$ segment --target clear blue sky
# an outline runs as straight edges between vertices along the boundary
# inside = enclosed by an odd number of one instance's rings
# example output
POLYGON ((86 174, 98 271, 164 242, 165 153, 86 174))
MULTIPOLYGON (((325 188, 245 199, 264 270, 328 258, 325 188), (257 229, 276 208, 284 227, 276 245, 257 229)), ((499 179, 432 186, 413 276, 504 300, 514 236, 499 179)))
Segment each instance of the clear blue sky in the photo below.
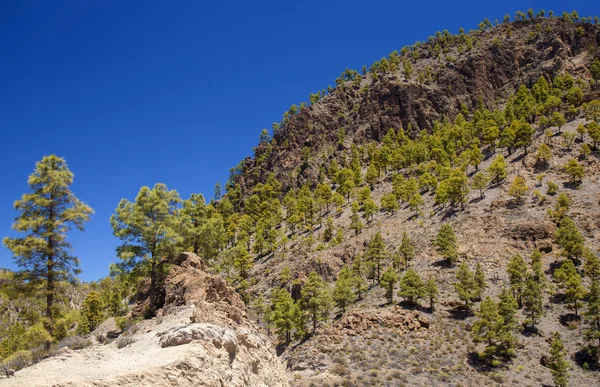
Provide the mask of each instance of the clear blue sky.
MULTIPOLYGON (((592 1, 500 2, 479 1, 457 5, 453 2, 351 1, 224 1, 219 3, 203 1, 3 1, 0 13, 0 225, 0 236, 14 235, 10 227, 16 214, 11 206, 28 188, 26 179, 42 156, 53 153, 66 158, 75 176, 73 192, 96 210, 84 233, 73 232, 70 238, 82 263, 82 280, 95 280, 108 274, 108 264, 115 261, 115 248, 119 241, 112 236, 109 218, 121 198, 133 199, 141 186, 162 181, 185 197, 200 191, 210 198, 216 181, 226 182, 229 169, 251 153, 262 128, 271 126, 291 104, 307 100, 309 94, 330 85, 345 67, 358 69, 403 46, 426 38, 439 30, 475 29, 485 16, 493 20, 530 7, 560 12, 575 9, 583 16, 600 13, 592 1)), ((0 246, 0 267, 13 267, 11 252, 0 246)))

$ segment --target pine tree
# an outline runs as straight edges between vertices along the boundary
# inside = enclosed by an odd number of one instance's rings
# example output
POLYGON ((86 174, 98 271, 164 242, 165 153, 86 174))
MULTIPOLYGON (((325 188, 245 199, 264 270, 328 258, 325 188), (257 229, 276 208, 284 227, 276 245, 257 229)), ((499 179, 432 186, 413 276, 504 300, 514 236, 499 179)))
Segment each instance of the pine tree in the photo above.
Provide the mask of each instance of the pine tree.
POLYGON ((564 168, 565 172, 569 175, 571 183, 575 184, 580 183, 584 175, 585 171, 584 167, 578 163, 576 159, 572 158, 565 164, 564 168))
POLYGON ((488 173, 484 171, 480 171, 473 177, 472 188, 479 190, 480 196, 480 198, 484 199, 484 191, 488 184, 489 184, 490 178, 488 173))
POLYGON ((473 273, 464 261, 459 267, 456 273, 456 277, 457 281, 454 285, 456 291, 460 300, 465 302, 465 307, 469 308, 469 302, 479 294, 478 286, 473 273))
POLYGON ((424 296, 424 286, 423 282, 417 273, 412 269, 412 268, 408 269, 400 282, 400 290, 398 293, 399 296, 405 298, 408 302, 413 303, 418 303, 418 300, 424 296))
POLYGON ((382 210, 389 212, 392 216, 394 214, 397 209, 398 211, 399 205, 397 199, 394 193, 387 193, 389 194, 384 195, 381 200, 381 204, 382 210))
POLYGON ((254 315, 255 313, 257 319, 257 323, 260 324, 262 319, 267 313, 267 306, 264 301, 263 295, 262 294, 258 294, 258 296, 254 297, 251 302, 250 304, 250 308, 254 311, 254 315))
POLYGON ((384 243, 380 233, 378 231, 373 237, 367 246, 367 250, 365 256, 370 273, 369 276, 374 282, 380 282, 380 275, 381 265, 386 256, 386 247, 384 243))
POLYGON ((581 278, 579 274, 575 273, 568 278, 565 284, 565 290, 566 302, 571 304, 576 316, 578 315, 578 311, 579 301, 583 299, 586 295, 586 291, 583 286, 581 278))
POLYGON ((585 260, 584 265, 584 269, 585 275, 593 280, 600 279, 600 261, 596 255, 591 249, 585 248, 583 255, 585 260))
POLYGON ((358 235, 361 231, 363 227, 363 224, 360 219, 358 213, 358 203, 354 201, 352 208, 352 214, 350 218, 351 222, 349 227, 355 231, 355 235, 358 235))
POLYGON ((517 318, 517 312, 518 304, 513 296, 511 291, 506 288, 502 288, 501 294, 499 295, 498 310, 499 314, 502 318, 503 324, 506 330, 512 331, 516 329, 518 323, 517 318))
POLYGON ((480 263, 478 262, 476 266, 476 269, 474 275, 474 279, 476 286, 475 293, 475 297, 480 300, 481 300, 484 292, 487 286, 487 284, 485 278, 485 274, 482 267, 480 263))
MULTIPOLYGON (((506 324, 503 316, 500 312, 500 305, 495 303, 490 297, 486 297, 482 302, 476 320, 473 325, 472 330, 475 342, 486 342, 487 345, 484 351, 478 355, 491 366, 499 366, 505 358, 515 356, 514 348, 515 340, 513 333, 514 328, 512 324, 506 324)), ((506 305, 504 305, 503 313, 510 313, 506 305)))
POLYGON ((116 210, 116 214, 111 215, 111 223, 114 235, 123 240, 124 244, 117 248, 118 256, 122 261, 121 268, 127 271, 139 269, 151 278, 149 293, 150 303, 148 313, 153 314, 156 308, 160 308, 157 297, 157 290, 165 275, 164 260, 174 255, 176 247, 182 240, 177 232, 178 222, 178 212, 177 205, 180 201, 178 194, 175 190, 169 191, 165 185, 160 183, 155 185, 153 189, 142 187, 134 203, 122 198, 116 210))
POLYGON ((508 195, 513 196, 518 204, 521 204, 523 200, 523 197, 527 194, 528 188, 526 183, 524 179, 520 176, 516 176, 509 188, 508 195))
POLYGON ((554 332, 550 350, 551 358, 549 367, 553 376, 554 382, 557 387, 567 387, 569 377, 568 370, 569 366, 567 361, 565 358, 567 354, 563 344, 559 332, 554 332))
POLYGON ((542 293, 540 283, 532 275, 528 275, 527 278, 523 294, 523 305, 525 313, 527 317, 525 324, 531 326, 534 330, 538 319, 542 316, 543 312, 542 301, 542 293))
POLYGON ((338 275, 332 295, 335 302, 342 310, 342 313, 344 313, 347 304, 353 302, 355 298, 355 296, 352 290, 352 282, 353 272, 347 267, 343 267, 340 271, 338 275))
POLYGON ((564 250, 565 255, 570 259, 578 259, 583 254, 584 244, 584 239, 574 222, 570 218, 565 216, 560 222, 558 228, 555 233, 555 237, 556 241, 564 250))
POLYGON ((393 303, 394 292, 394 288, 399 279, 397 272, 392 267, 388 267, 384 272, 381 278, 381 286, 385 289, 386 293, 386 297, 389 305, 393 303))
POLYGON ((329 289, 323 278, 314 271, 310 273, 308 278, 301 291, 301 308, 309 313, 312 324, 312 333, 314 334, 316 330, 318 322, 326 319, 332 303, 331 296, 329 289))
POLYGON ((588 295, 588 303, 586 312, 584 314, 584 320, 588 328, 584 330, 585 339, 596 343, 596 353, 600 355, 600 279, 593 279, 590 288, 588 295))
POLYGON ((410 262, 415 258, 414 248, 412 243, 406 232, 403 232, 401 243, 399 249, 399 251, 403 260, 405 270, 410 264, 410 262))
POLYGON ((492 162, 488 169, 488 173, 492 176, 496 183, 498 183, 506 177, 506 161, 502 155, 498 155, 492 162))
POLYGON ((36 164, 35 171, 27 179, 32 191, 24 195, 14 203, 15 210, 20 212, 12 226, 15 231, 28 233, 24 238, 3 238, 3 244, 12 251, 17 267, 24 268, 27 281, 40 282, 45 289, 45 313, 47 331, 52 335, 57 309, 54 302, 63 290, 58 284, 64 281, 73 280, 75 275, 79 273, 79 260, 72 253, 72 245, 67 239, 67 233, 73 227, 83 231, 83 225, 91 218, 92 209, 76 198, 70 189, 74 176, 63 159, 51 154, 36 164))
POLYGON ((434 308, 434 304, 439 294, 439 290, 438 289, 437 284, 434 278, 430 277, 425 283, 424 287, 424 291, 425 297, 429 298, 430 305, 430 309, 433 310, 434 308))
POLYGON ((277 333, 281 339, 288 343, 291 341, 291 334, 294 328, 298 324, 300 312, 297 302, 295 303, 290 294, 286 289, 278 289, 273 292, 271 300, 272 304, 272 312, 270 315, 271 321, 275 326, 277 333))
POLYGON ((99 293, 95 291, 91 291, 86 297, 83 304, 82 309, 82 316, 83 320, 82 322, 85 328, 85 333, 90 332, 94 330, 101 323, 104 316, 102 302, 99 293))
POLYGON ((458 260, 457 245, 457 241, 452 227, 449 223, 444 223, 441 227, 436 237, 435 244, 437 246, 437 250, 446 260, 450 264, 454 264, 458 260))
POLYGON ((241 279, 247 279, 253 266, 253 261, 250 255, 247 250, 243 244, 238 244, 235 248, 235 256, 233 264, 234 268, 238 271, 238 274, 241 279))
POLYGON ((355 293, 358 300, 362 300, 362 295, 367 289, 367 287, 364 278, 364 264, 363 260, 362 255, 359 254, 354 257, 352 264, 352 287, 355 293))
POLYGON ((520 309, 522 306, 522 295, 525 287, 526 281, 527 267, 525 262, 522 257, 518 253, 510 259, 507 267, 511 288, 514 297, 517 301, 520 309))

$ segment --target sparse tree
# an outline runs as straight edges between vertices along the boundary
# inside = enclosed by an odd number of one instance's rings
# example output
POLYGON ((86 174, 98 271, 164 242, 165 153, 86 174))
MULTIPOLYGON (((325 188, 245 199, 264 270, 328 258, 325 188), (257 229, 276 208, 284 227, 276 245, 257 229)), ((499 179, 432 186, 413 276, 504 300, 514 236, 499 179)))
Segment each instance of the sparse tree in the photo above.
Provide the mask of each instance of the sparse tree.
POLYGON ((560 387, 567 387, 569 377, 568 370, 569 366, 566 359, 567 353, 565 349, 559 333, 555 332, 553 335, 550 351, 551 357, 549 367, 553 376, 555 386, 560 387))
POLYGON ((48 333, 53 334, 55 318, 58 311, 54 302, 62 291, 61 282, 74 280, 76 274, 80 272, 78 258, 73 255, 72 245, 67 239, 67 233, 74 227, 81 230, 92 214, 93 210, 74 196, 70 189, 73 179, 73 174, 69 169, 64 159, 50 154, 37 163, 34 172, 29 176, 28 183, 32 192, 23 195, 20 200, 15 201, 14 207, 19 213, 13 225, 14 230, 27 233, 26 237, 4 238, 2 243, 12 252, 17 266, 25 269, 24 273, 27 281, 40 284, 44 288, 46 327, 48 333))
POLYGON ((456 237, 453 229, 451 225, 445 222, 441 227, 438 233, 434 242, 437 248, 437 250, 446 260, 450 264, 454 264, 458 260, 457 243, 456 237))
POLYGON ((424 286, 423 282, 417 273, 411 268, 407 270, 400 283, 400 290, 398 293, 399 296, 406 299, 409 303, 418 303, 418 300, 424 296, 424 286))
POLYGON ((342 313, 345 313, 346 305, 354 301, 355 296, 352 290, 352 271, 347 267, 345 267, 339 272, 332 295, 334 300, 338 306, 338 307, 342 309, 342 313))
POLYGON ((392 267, 388 267, 384 272, 381 278, 381 286, 385 289, 386 293, 386 298, 389 304, 393 303, 394 292, 394 288, 399 279, 397 272, 392 267))

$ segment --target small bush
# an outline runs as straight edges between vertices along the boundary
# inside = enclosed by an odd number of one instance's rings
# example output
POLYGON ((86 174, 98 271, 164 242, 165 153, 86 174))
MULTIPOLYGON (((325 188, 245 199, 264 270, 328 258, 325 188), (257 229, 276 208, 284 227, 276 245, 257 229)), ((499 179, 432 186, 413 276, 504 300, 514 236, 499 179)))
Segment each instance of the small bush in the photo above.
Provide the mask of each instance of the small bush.
POLYGON ((68 347, 73 350, 79 350, 88 347, 92 345, 92 341, 88 338, 77 335, 78 336, 71 336, 61 340, 58 346, 59 348, 68 347))
POLYGON ((11 370, 16 371, 21 369, 31 364, 32 362, 32 356, 31 351, 21 350, 12 354, 2 361, 1 365, 6 371, 11 370))
POLYGON ((116 342, 116 345, 118 349, 121 349, 125 347, 130 345, 136 341, 135 339, 130 336, 120 337, 116 342))

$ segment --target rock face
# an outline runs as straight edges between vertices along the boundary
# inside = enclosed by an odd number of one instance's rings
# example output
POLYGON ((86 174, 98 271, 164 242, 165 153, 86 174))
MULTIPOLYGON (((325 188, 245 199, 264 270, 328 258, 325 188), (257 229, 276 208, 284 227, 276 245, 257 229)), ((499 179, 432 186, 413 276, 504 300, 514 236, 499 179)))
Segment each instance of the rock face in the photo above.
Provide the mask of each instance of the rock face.
MULTIPOLYGON (((16 373, 14 377, 3 381, 3 386, 211 386, 288 386, 284 368, 277 357, 270 341, 263 331, 252 324, 246 317, 244 303, 236 292, 222 279, 204 272, 205 264, 198 256, 187 253, 180 257, 179 263, 173 266, 165 282, 165 306, 153 320, 143 320, 129 337, 132 343, 119 349, 117 345, 123 336, 106 345, 97 344, 79 351, 63 350, 55 356, 16 373)), ((101 325, 103 335, 113 334, 116 328, 112 320, 101 325)))
POLYGON ((581 62, 589 47, 596 46, 600 38, 600 30, 588 23, 573 23, 557 18, 537 20, 525 20, 499 26, 477 34, 477 47, 465 52, 451 51, 447 54, 457 60, 440 61, 434 57, 433 43, 427 42, 415 49, 420 59, 413 64, 415 74, 429 66, 434 73, 434 82, 421 83, 414 77, 406 79, 399 70, 374 77, 370 74, 364 76, 360 83, 350 82, 335 88, 322 100, 303 109, 292 117, 274 136, 274 142, 268 145, 262 144, 256 149, 256 157, 243 160, 239 167, 245 172, 235 177, 244 195, 249 195, 258 182, 265 182, 269 173, 274 173, 285 189, 310 184, 317 185, 320 165, 328 165, 333 156, 326 160, 317 157, 321 152, 330 153, 336 147, 338 152, 369 141, 380 141, 390 128, 404 128, 408 135, 415 135, 421 130, 431 130, 435 121, 446 117, 453 120, 459 112, 461 103, 472 109, 480 101, 489 108, 496 106, 497 101, 507 99, 520 84, 532 85, 542 75, 552 78, 564 71, 590 79, 588 62, 581 62), (312 152, 311 160, 303 164, 302 151, 303 147, 310 147, 312 152), (344 128, 344 141, 339 141, 340 128, 344 128), (576 33, 577 28, 583 28, 583 35, 576 33), (545 29, 552 33, 538 33, 545 29))

